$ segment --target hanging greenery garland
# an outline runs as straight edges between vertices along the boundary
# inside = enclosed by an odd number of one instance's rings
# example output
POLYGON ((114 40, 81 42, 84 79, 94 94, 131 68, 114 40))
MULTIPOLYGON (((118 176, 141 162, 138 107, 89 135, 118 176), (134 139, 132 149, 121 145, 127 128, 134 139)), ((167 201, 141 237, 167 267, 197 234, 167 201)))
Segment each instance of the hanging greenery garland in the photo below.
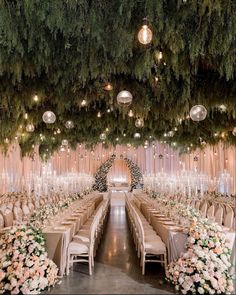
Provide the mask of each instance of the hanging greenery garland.
POLYGON ((137 164, 134 163, 131 159, 125 158, 124 159, 124 160, 128 167, 131 175, 131 192, 134 189, 142 189, 143 187, 143 177, 140 169, 137 164))
POLYGON ((236 2, 231 0, 181 1, 132 0, 104 1, 70 0, 47 1, 7 0, 0 3, 0 145, 6 149, 17 136, 23 155, 30 154, 34 145, 39 144, 41 157, 45 154, 49 155, 59 148, 62 139, 66 138, 73 148, 78 143, 85 143, 92 146, 100 142, 99 136, 108 126, 110 130, 105 144, 115 144, 118 136, 121 144, 140 145, 150 137, 168 143, 174 143, 185 152, 190 144, 193 149, 202 145, 199 138, 209 144, 214 144, 222 140, 229 144, 236 144, 236 137, 231 133, 236 124, 236 85, 235 81, 236 57, 235 49, 236 45, 236 2), (133 95, 132 108, 135 116, 131 119, 128 115, 130 108, 120 107, 116 102, 116 95, 125 88, 133 95), (147 45, 139 44, 137 36, 138 32, 143 24, 142 20, 146 15, 153 34, 152 42, 147 45), (204 121, 197 123, 188 118, 191 107, 197 104, 203 104, 209 113, 204 121), (136 130, 134 122, 137 117, 142 117, 145 121, 140 140, 132 138, 136 130), (43 112, 53 110, 57 119, 54 124, 45 124, 42 119, 43 112), (173 138, 164 138, 164 134, 178 127, 173 138), (74 129, 67 129, 64 124, 69 120, 73 120, 74 129), (34 125, 34 132, 27 132, 26 127, 29 123, 34 125), (112 86, 108 92, 103 86, 109 81, 112 86), (221 108, 222 104, 226 107, 225 111, 221 108), (61 133, 55 133, 59 128, 61 133), (126 137, 121 137, 125 131, 126 137), (24 119, 27 112, 28 119, 24 119), (101 116, 97 117, 99 111, 101 116))
POLYGON ((93 186, 93 190, 96 190, 100 192, 104 192, 107 191, 108 186, 107 185, 107 175, 114 161, 116 156, 113 154, 110 158, 101 165, 97 171, 94 177, 95 178, 95 182, 93 186))

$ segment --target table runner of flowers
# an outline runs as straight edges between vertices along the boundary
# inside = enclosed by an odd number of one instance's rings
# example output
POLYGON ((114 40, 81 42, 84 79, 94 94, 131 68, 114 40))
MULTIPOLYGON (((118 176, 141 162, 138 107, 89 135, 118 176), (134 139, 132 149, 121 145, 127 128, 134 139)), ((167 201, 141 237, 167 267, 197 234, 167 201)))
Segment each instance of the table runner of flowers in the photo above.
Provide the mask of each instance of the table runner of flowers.
POLYGON ((30 224, 37 228, 42 228, 49 218, 50 218, 56 215, 59 211, 69 207, 73 202, 83 197, 91 192, 90 188, 81 193, 75 193, 71 195, 70 194, 67 198, 56 203, 52 203, 43 205, 41 208, 33 213, 30 218, 29 223, 30 224))
POLYGON ((190 293, 193 294, 230 294, 234 291, 233 283, 232 264, 230 260, 231 252, 228 242, 221 226, 214 222, 206 218, 202 218, 197 210, 190 206, 170 199, 167 197, 153 192, 150 196, 157 200, 159 210, 177 222, 183 225, 188 236, 186 246, 186 251, 177 261, 171 262, 168 266, 166 273, 167 280, 174 284, 176 289, 177 290, 184 294, 190 293))

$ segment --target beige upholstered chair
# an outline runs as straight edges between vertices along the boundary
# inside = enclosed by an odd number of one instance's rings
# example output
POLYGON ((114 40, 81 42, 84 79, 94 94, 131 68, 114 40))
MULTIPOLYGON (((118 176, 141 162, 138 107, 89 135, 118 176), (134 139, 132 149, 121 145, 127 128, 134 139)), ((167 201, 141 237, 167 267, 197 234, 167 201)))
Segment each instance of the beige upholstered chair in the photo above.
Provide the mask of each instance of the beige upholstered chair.
POLYGON ((33 201, 32 199, 33 206, 34 204, 35 209, 39 209, 40 207, 40 203, 38 198, 37 197, 34 197, 33 201))
POLYGON ((4 228, 4 218, 2 214, 0 212, 0 229, 4 228))
POLYGON ((27 202, 25 199, 22 203, 21 208, 24 216, 22 217, 25 219, 26 219, 30 216, 30 212, 29 208, 27 204, 27 202))
POLYGON ((215 221, 220 225, 222 225, 223 219, 224 209, 221 204, 219 204, 217 209, 215 213, 215 221))
POLYGON ((33 213, 35 208, 32 202, 30 201, 28 201, 28 205, 30 212, 31 215, 33 213))
POLYGON ((225 227, 229 229, 232 229, 233 228, 234 216, 234 212, 232 208, 231 207, 231 211, 229 208, 224 218, 224 221, 223 222, 225 227))
POLYGON ((207 210, 206 217, 209 219, 214 221, 215 219, 215 204, 213 203, 207 210))
POLYGON ((12 226, 13 224, 13 213, 11 209, 7 208, 2 212, 2 215, 4 219, 4 226, 7 227, 12 226))
POLYGON ((145 264, 148 262, 157 262, 163 264, 166 270, 167 265, 167 261, 166 248, 160 237, 156 233, 145 218, 141 213, 138 208, 134 206, 130 200, 126 196, 126 207, 128 212, 129 218, 131 221, 131 226, 133 227, 132 231, 134 239, 138 253, 138 258, 141 252, 141 258, 142 274, 145 275, 145 264))
POLYGON ((198 200, 195 202, 195 209, 198 210, 200 209, 201 202, 198 200))
POLYGON ((89 275, 92 275, 92 267, 94 264, 94 250, 96 235, 96 231, 100 222, 100 220, 102 216, 103 210, 103 206, 100 206, 96 212, 90 227, 88 239, 85 240, 80 238, 80 233, 75 237, 69 245, 68 248, 67 269, 67 276, 69 273, 70 266, 74 264, 72 263, 79 262, 87 262, 89 265, 89 275))
POLYGON ((200 213, 203 218, 207 217, 206 216, 208 206, 208 202, 206 201, 204 201, 204 202, 200 208, 200 213))
POLYGON ((20 201, 16 201, 14 205, 13 210, 14 220, 16 220, 18 222, 22 222, 23 218, 23 212, 20 206, 20 201))

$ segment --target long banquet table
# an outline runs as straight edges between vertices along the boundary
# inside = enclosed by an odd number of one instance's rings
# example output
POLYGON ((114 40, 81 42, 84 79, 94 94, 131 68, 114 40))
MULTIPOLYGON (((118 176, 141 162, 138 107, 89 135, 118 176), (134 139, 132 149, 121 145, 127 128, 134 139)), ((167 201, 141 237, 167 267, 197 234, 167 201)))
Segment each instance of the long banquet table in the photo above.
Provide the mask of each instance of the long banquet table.
MULTIPOLYGON (((165 244, 167 248, 168 256, 168 263, 177 260, 181 255, 183 253, 187 251, 186 244, 188 235, 187 234, 183 227, 171 220, 163 214, 161 214, 158 210, 154 208, 151 200, 145 200, 141 197, 142 198, 138 198, 138 206, 140 207, 141 211, 145 217, 149 222, 165 244)), ((231 250, 232 249, 231 261, 234 265, 235 263, 236 241, 235 243, 236 232, 232 230, 230 231, 224 230, 225 233, 230 245, 231 250)))
POLYGON ((95 210, 104 197, 100 194, 93 194, 90 199, 86 203, 82 200, 78 200, 73 203, 68 209, 57 215, 52 218, 49 225, 43 228, 43 232, 46 242, 46 248, 49 258, 53 260, 57 265, 59 269, 59 276, 63 276, 65 272, 66 268, 67 254, 67 248, 74 235, 82 226, 86 222, 89 209, 91 214, 95 210))

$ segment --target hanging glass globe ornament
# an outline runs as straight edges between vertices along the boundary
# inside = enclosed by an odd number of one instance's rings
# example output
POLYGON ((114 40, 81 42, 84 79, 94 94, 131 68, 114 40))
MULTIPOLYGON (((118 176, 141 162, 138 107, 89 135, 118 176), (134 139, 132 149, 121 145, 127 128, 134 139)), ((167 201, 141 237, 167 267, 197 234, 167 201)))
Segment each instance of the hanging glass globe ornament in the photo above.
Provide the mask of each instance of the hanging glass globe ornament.
POLYGON ((190 116, 193 121, 201 121, 205 119, 207 115, 207 112, 206 108, 202 105, 196 105, 192 107, 190 111, 190 116))
POLYGON ((62 146, 68 146, 68 144, 69 144, 67 139, 63 139, 62 142, 62 146))
POLYGON ((236 127, 234 127, 232 133, 233 136, 236 136, 236 127))
POLYGON ((27 132, 34 132, 35 128, 33 124, 27 124, 26 129, 27 132))
POLYGON ((73 129, 74 128, 74 124, 73 121, 69 120, 67 122, 66 120, 65 127, 68 129, 73 129))
POLYGON ((42 117, 43 121, 47 124, 51 124, 55 123, 56 119, 56 115, 51 111, 46 111, 43 115, 42 117))
POLYGON ((99 138, 101 139, 99 140, 105 140, 106 138, 106 134, 105 133, 101 133, 99 138))
POLYGON ((142 128, 144 125, 144 120, 141 118, 137 118, 135 122, 135 126, 138 128, 142 128))
POLYGON ((141 138, 141 134, 137 132, 137 133, 134 134, 134 138, 137 139, 141 138))
POLYGON ((138 39, 140 43, 145 45, 149 44, 152 40, 153 34, 151 30, 148 26, 149 25, 144 24, 140 30, 139 29, 138 35, 138 39))
POLYGON ((124 91, 119 92, 117 96, 117 103, 120 105, 125 106, 129 106, 131 103, 133 98, 132 94, 128 91, 126 90, 122 90, 124 91))

